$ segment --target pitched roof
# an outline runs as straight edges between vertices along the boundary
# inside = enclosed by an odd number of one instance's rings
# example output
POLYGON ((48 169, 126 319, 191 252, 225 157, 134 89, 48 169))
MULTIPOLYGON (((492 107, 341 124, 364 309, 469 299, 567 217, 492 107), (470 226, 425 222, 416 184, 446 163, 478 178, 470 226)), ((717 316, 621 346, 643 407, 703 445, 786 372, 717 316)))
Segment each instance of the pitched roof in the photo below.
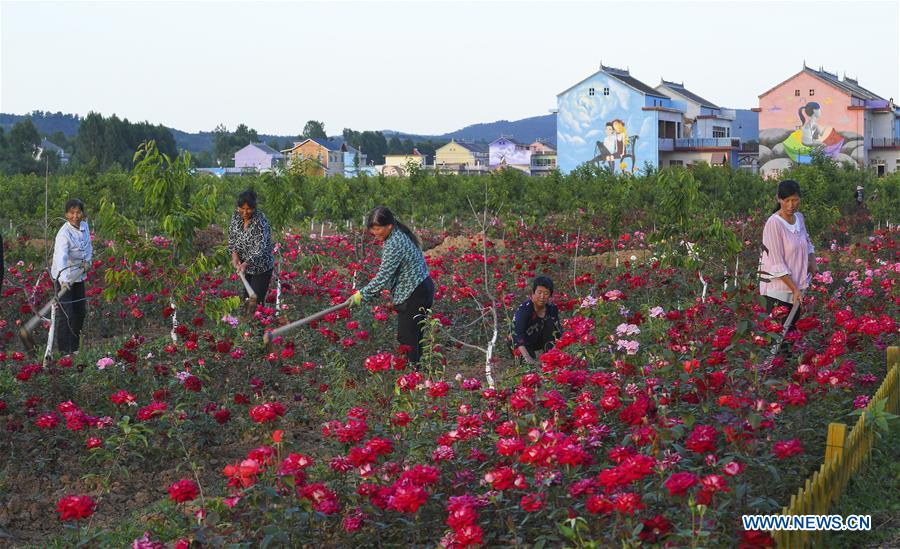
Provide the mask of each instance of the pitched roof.
POLYGON ((842 81, 835 73, 831 73, 821 68, 817 70, 807 66, 804 64, 803 69, 789 78, 776 85, 758 96, 763 97, 777 88, 801 74, 805 72, 815 77, 847 94, 861 99, 878 100, 884 100, 884 98, 858 85, 857 80, 847 78, 845 75, 842 81))
POLYGON ((339 143, 331 140, 319 138, 309 138, 306 140, 311 140, 329 150, 334 151, 340 151, 342 147, 343 143, 339 143))
POLYGON ((721 108, 719 106, 686 89, 682 83, 671 82, 661 79, 661 86, 671 89, 673 92, 683 96, 690 100, 703 106, 715 109, 721 108))
POLYGON ((668 99, 671 99, 666 95, 645 84, 637 79, 631 76, 627 69, 620 69, 604 66, 601 63, 601 70, 625 84, 647 95, 668 99))
POLYGON ((519 142, 510 137, 502 136, 489 143, 493 144, 500 140, 505 140, 517 146, 524 147, 528 147, 528 145, 519 142))
POLYGON ((281 153, 264 143, 251 143, 247 146, 252 146, 258 149, 267 154, 281 156, 281 153))
POLYGON ((49 139, 43 138, 40 147, 45 150, 52 151, 58 153, 62 153, 64 152, 62 148, 48 140, 49 139))
POLYGON ((454 142, 458 145, 464 148, 473 153, 488 153, 488 145, 479 143, 474 143, 454 142))

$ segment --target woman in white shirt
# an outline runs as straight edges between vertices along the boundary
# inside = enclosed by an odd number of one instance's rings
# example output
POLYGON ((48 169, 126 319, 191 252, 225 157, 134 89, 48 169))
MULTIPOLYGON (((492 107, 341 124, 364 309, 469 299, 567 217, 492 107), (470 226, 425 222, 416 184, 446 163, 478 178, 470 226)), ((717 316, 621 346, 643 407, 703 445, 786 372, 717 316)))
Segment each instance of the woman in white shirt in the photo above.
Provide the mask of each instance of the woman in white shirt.
POLYGON ((85 215, 83 202, 77 199, 71 199, 65 203, 65 216, 67 221, 59 230, 55 239, 53 259, 50 272, 57 292, 63 291, 63 295, 59 296, 60 315, 57 321, 56 337, 59 351, 64 354, 77 352, 80 344, 80 336, 86 314, 85 290, 84 282, 91 265, 92 249, 88 224, 84 219, 85 215))
MULTIPOLYGON (((803 215, 799 212, 800 198, 799 184, 793 180, 784 180, 779 183, 777 194, 778 203, 764 226, 763 235, 763 250, 760 261, 760 294, 766 298, 767 310, 770 314, 777 305, 790 309, 793 305, 801 302, 802 293, 807 287, 807 274, 814 275, 817 271, 814 247, 807 232, 803 215)), ((796 314, 786 329, 791 329, 797 318, 796 314)))

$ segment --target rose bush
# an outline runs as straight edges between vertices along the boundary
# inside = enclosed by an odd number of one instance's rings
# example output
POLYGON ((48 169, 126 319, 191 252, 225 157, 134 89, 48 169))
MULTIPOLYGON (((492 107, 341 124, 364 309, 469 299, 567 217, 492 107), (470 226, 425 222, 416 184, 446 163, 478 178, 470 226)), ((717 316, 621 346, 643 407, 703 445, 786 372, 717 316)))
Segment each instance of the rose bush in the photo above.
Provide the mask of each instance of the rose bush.
MULTIPOLYGON (((873 393, 883 375, 882 349, 897 342, 898 231, 880 230, 851 246, 826 249, 791 342, 794 355, 766 360, 783 311, 767 315, 757 295, 752 271, 705 277, 709 290, 703 299, 697 271, 661 256, 673 250, 639 229, 609 238, 550 224, 544 230, 497 219, 493 228, 504 239, 483 254, 479 235, 464 234, 463 243, 428 256, 437 289, 434 314, 425 334, 429 343, 420 371, 411 371, 395 341, 393 310, 383 301, 357 311, 341 310, 261 348, 260 330, 339 303, 378 269, 378 249, 355 235, 285 234, 281 240, 278 305, 274 290, 249 317, 225 321, 224 301, 238 294, 239 281, 214 271, 203 276, 177 305, 179 323, 172 331, 168 293, 122 292, 124 280, 149 280, 163 272, 151 257, 138 264, 119 259, 114 243, 95 261, 89 284, 89 320, 82 354, 44 366, 15 349, 14 323, 53 291, 34 265, 10 263, 0 305, 0 421, 3 453, 34 456, 35 472, 98 480, 65 488, 92 494, 59 499, 57 512, 64 521, 93 517, 106 544, 125 538, 147 544, 193 539, 302 545, 441 544, 447 547, 524 544, 577 544, 765 545, 768 536, 740 531, 740 514, 777 512, 822 458, 826 422, 847 413, 873 393), (535 275, 552 275, 565 332, 535 366, 522 365, 498 348, 492 360, 493 387, 486 378, 484 349, 492 334, 491 303, 496 303, 502 335, 535 275), (115 498, 139 493, 158 502, 151 524, 117 534, 115 498), (602 253, 646 250, 645 260, 603 263, 602 253), (150 492, 128 476, 145 472, 155 485, 150 492)), ((419 228, 426 243, 439 243, 448 234, 419 228)), ((755 265, 750 235, 740 264, 755 265)), ((741 219, 748 236, 759 230, 760 219, 741 219)), ((147 501, 123 509, 136 513, 147 501)))

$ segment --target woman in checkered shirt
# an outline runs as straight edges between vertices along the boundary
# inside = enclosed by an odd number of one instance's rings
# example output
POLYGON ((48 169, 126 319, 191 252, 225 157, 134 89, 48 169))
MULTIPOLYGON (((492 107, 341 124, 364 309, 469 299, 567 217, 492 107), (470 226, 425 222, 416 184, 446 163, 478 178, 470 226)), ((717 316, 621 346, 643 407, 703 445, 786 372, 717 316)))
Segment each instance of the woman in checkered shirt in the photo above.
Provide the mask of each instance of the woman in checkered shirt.
MULTIPOLYGON (((232 266, 239 272, 244 272, 248 282, 258 297, 259 303, 264 304, 274 267, 274 257, 270 226, 266 216, 257 209, 257 196, 253 190, 245 190, 238 195, 236 209, 231 218, 229 229, 228 249, 231 253, 232 266)), ((247 293, 243 290, 245 298, 247 293)))
POLYGON ((398 315, 397 325, 398 341, 408 348, 406 356, 410 363, 417 366, 421 353, 422 328, 420 322, 426 318, 433 304, 435 287, 430 275, 417 237, 408 227, 396 219, 390 209, 380 206, 372 210, 367 216, 367 226, 371 234, 379 241, 384 243, 379 271, 371 281, 351 297, 351 303, 355 305, 370 301, 378 296, 383 289, 389 289, 394 307, 398 315))

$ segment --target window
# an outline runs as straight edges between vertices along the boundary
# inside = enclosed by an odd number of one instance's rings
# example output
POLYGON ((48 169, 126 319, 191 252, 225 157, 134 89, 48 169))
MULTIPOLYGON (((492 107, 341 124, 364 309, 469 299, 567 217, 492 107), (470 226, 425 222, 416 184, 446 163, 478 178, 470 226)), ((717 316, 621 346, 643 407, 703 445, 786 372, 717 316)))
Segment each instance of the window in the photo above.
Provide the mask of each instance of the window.
POLYGON ((800 90, 798 89, 796 89, 794 95, 799 97, 800 95, 800 90))
POLYGON ((681 160, 670 160, 669 162, 669 166, 683 166, 684 164, 685 163, 681 160))
POLYGON ((728 137, 728 128, 719 126, 713 126, 713 130, 712 132, 713 138, 724 138, 728 137))
POLYGON ((814 89, 810 89, 809 92, 809 96, 813 96, 815 95, 815 91, 814 89))
POLYGON ((594 96, 595 94, 595 88, 591 87, 589 89, 589 96, 594 96))
POLYGON ((604 87, 603 91, 603 95, 606 96, 610 95, 610 91, 608 87, 604 87))

